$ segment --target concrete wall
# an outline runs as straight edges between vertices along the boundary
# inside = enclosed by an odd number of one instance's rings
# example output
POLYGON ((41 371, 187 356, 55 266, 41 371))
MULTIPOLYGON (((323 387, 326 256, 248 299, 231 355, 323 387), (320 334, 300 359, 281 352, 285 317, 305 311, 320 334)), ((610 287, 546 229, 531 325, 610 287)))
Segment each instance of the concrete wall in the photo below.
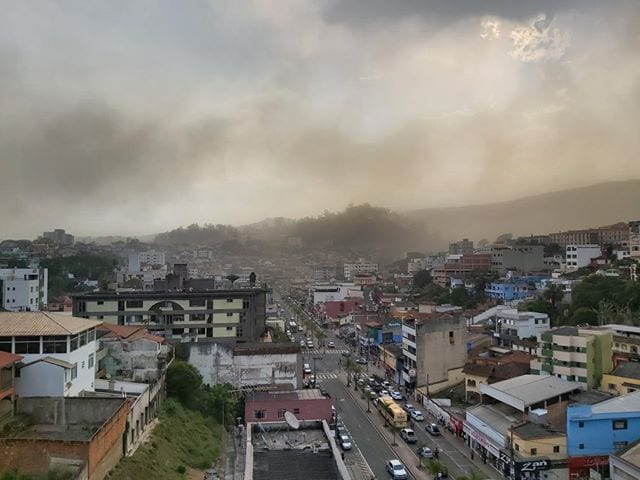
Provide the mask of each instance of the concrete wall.
POLYGON ((158 356, 161 352, 161 344, 152 340, 141 339, 131 342, 122 341, 118 339, 101 339, 102 345, 107 348, 108 353, 102 361, 107 372, 112 376, 118 376, 129 378, 135 382, 144 382, 158 379, 159 374, 158 367, 158 356))
POLYGON ((33 397, 31 398, 18 398, 16 406, 16 413, 28 415, 34 423, 43 424, 60 425, 64 424, 71 425, 99 425, 107 421, 124 403, 124 399, 118 398, 58 397, 60 398, 33 397))
POLYGON ((16 378, 16 392, 19 397, 40 397, 44 396, 51 397, 62 397, 65 393, 65 370, 63 367, 44 362, 39 362, 20 369, 20 377, 16 378))
POLYGON ((427 375, 430 384, 436 383, 448 380, 450 371, 464 366, 467 354, 466 347, 467 332, 465 318, 451 318, 433 319, 418 327, 418 334, 416 340, 416 354, 417 371, 416 384, 419 386, 427 384, 427 375))
POLYGON ((301 377, 297 353, 285 354, 245 355, 233 356, 233 345, 218 343, 190 343, 190 349, 189 362, 197 368, 206 384, 213 385, 227 382, 237 386, 281 384, 290 385, 295 389, 302 388, 301 377))

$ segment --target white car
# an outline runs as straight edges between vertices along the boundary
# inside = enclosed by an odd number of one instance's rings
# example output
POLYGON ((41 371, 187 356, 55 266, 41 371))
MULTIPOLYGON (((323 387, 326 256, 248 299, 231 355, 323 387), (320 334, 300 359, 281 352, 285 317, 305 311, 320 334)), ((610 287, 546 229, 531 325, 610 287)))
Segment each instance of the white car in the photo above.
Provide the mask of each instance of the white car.
POLYGON ((425 419, 424 415, 418 410, 411 410, 410 413, 411 418, 415 421, 424 421, 425 419))
POLYGON ((340 445, 343 450, 351 450, 352 448, 352 443, 350 438, 346 435, 341 435, 340 438, 340 445))
POLYGON ((327 343, 327 347, 330 348, 335 348, 335 343, 331 341, 327 343))
POLYGON ((399 460, 395 459, 390 459, 386 465, 386 469, 391 476, 393 480, 406 480, 408 477, 407 472, 403 464, 399 460))
POLYGON ((391 391, 390 394, 393 400, 399 401, 403 399, 403 397, 401 393, 397 391, 391 391))

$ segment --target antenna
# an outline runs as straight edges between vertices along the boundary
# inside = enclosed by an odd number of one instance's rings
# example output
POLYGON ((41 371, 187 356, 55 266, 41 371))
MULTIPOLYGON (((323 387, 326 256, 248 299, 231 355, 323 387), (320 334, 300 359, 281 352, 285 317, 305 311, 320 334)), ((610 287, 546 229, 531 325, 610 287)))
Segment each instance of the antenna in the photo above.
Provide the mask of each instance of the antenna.
POLYGON ((289 426, 295 430, 296 430, 300 427, 300 423, 299 421, 293 413, 289 411, 285 411, 284 416, 285 420, 289 426))

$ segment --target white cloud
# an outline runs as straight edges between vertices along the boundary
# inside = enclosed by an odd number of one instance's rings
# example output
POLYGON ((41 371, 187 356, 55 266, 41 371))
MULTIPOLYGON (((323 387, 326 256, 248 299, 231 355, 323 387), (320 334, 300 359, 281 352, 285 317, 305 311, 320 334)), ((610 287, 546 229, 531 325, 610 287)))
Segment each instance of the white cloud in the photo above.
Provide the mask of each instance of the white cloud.
POLYGON ((528 25, 515 27, 511 32, 510 37, 513 42, 513 48, 510 53, 513 58, 526 62, 532 62, 554 60, 562 58, 570 44, 569 34, 553 26, 553 19, 548 17, 544 14, 540 14, 528 25))

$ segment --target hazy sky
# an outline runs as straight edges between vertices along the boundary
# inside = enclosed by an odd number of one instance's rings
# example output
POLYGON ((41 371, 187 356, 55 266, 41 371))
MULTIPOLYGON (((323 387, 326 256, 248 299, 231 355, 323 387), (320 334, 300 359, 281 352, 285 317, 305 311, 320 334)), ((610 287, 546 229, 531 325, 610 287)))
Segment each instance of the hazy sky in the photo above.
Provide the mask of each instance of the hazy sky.
POLYGON ((302 216, 363 201, 398 209, 490 202, 610 180, 640 177, 640 1, 493 0, 284 0, 174 1, 0 0, 0 238, 31 235, 60 226, 78 235, 151 233, 195 222, 243 224, 271 216, 302 216))

